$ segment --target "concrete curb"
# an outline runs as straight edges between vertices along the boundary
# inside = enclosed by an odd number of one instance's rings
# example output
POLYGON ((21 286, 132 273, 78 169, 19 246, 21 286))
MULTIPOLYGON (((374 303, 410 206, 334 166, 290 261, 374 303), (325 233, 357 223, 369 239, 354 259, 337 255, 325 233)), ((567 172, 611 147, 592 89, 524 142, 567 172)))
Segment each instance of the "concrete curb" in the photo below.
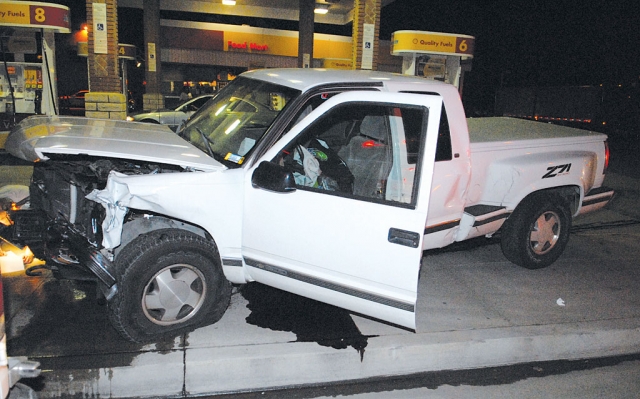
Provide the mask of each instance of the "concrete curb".
POLYGON ((568 359, 579 359, 637 353, 640 349, 640 318, 547 325, 385 336, 371 338, 362 359, 357 351, 350 349, 339 351, 312 343, 295 342, 176 350, 165 354, 150 352, 137 356, 131 366, 85 370, 65 370, 45 371, 48 389, 39 393, 40 398, 67 397, 109 397, 113 398, 215 394, 253 390, 267 390, 283 387, 336 382, 386 376, 402 375, 420 372, 480 368, 528 362, 568 359))

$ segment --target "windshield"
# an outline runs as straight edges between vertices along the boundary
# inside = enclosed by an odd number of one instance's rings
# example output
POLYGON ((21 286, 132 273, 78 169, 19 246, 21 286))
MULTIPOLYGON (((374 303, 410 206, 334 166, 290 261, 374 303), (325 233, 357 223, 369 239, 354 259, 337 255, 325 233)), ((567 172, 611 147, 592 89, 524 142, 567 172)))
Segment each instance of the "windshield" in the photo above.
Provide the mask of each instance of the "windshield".
POLYGON ((228 85, 216 96, 197 112, 178 134, 218 161, 229 161, 228 165, 241 165, 247 156, 274 121, 278 115, 293 98, 300 94, 298 90, 253 79, 239 77, 228 85))

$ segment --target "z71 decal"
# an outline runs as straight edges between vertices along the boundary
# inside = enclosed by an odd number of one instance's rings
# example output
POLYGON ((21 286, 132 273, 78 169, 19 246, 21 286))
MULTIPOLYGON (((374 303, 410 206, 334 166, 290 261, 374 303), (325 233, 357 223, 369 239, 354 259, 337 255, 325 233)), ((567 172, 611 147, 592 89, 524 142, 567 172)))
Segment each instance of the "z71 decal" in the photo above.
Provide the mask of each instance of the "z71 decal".
POLYGON ((567 164, 548 167, 547 170, 548 172, 544 175, 542 176, 543 180, 545 178, 550 178, 569 173, 571 167, 571 163, 567 164))

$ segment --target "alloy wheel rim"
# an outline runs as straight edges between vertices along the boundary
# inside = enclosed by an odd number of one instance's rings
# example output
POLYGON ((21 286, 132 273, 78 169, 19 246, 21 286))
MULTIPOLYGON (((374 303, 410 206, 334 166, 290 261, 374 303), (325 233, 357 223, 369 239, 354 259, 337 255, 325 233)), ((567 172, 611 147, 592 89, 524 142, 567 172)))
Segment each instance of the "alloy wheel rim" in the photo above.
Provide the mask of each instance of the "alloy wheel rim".
POLYGON ((561 224, 559 215, 555 212, 551 211, 545 211, 535 221, 530 232, 530 236, 529 238, 531 250, 537 255, 544 255, 551 251, 556 245, 560 237, 561 229, 561 224))
POLYGON ((149 280, 144 289, 141 303, 143 312, 151 323, 162 325, 171 325, 185 322, 194 316, 203 305, 206 294, 206 281, 201 271, 191 265, 183 264, 175 264, 164 268, 159 271, 149 280))

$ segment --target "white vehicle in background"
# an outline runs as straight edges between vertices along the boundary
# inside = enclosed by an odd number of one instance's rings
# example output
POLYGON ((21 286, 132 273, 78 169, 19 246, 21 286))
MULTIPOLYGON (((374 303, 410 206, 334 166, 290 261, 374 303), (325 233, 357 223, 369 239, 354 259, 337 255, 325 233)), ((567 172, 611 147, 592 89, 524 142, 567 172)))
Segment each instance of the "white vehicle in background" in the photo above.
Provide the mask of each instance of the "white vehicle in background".
POLYGON ((157 126, 113 121, 36 116, 22 122, 10 135, 5 148, 16 157, 35 162, 30 196, 31 211, 12 215, 23 242, 43 237, 47 251, 38 254, 58 277, 95 279, 107 300, 112 323, 128 340, 143 341, 171 337, 217 321, 228 307, 232 285, 255 281, 413 329, 422 251, 501 232, 502 251, 508 260, 530 269, 548 266, 562 254, 568 241, 573 216, 602 208, 614 194, 602 186, 609 158, 605 135, 530 121, 505 118, 467 119, 456 87, 420 78, 370 71, 340 71, 297 69, 271 69, 246 72, 225 87, 176 134, 157 126), (28 234, 33 225, 46 226, 46 233, 28 234))
POLYGON ((186 120, 190 117, 198 110, 209 100, 215 95, 211 94, 207 94, 189 100, 181 104, 174 109, 149 111, 131 115, 127 117, 127 121, 133 122, 132 121, 148 123, 153 123, 167 125, 170 129, 174 131, 186 120))

